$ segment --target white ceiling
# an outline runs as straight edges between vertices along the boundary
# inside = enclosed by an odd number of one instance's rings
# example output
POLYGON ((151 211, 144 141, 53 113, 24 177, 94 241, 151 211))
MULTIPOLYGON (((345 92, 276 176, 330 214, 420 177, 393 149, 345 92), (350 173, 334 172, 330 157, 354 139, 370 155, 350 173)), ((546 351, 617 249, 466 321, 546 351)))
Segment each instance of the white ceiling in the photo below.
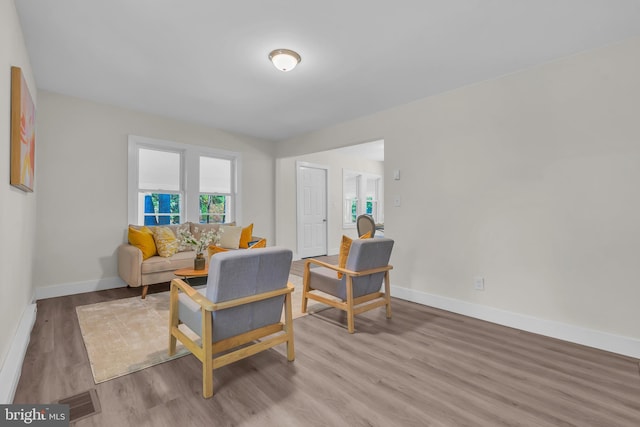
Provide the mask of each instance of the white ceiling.
POLYGON ((295 0, 54 0, 15 0, 38 88, 100 102, 172 117, 270 140, 284 139, 455 88, 507 74, 558 58, 640 35, 640 0, 327 0, 314 2, 295 0), (267 54, 275 48, 289 48, 301 53, 302 63, 290 73, 279 72, 268 62, 267 54))

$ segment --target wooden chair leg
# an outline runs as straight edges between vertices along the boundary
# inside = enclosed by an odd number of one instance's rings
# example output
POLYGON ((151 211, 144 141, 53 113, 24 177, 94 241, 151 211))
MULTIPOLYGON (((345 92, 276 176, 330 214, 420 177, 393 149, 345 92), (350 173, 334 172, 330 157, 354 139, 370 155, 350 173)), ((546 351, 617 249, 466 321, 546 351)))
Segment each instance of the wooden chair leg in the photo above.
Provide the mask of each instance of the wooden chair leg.
POLYGON ((203 398, 209 398, 213 396, 213 376, 212 361, 207 364, 206 359, 203 363, 203 398))
POLYGON ((213 396, 213 349, 212 322, 211 313, 203 309, 202 312, 202 334, 201 339, 203 351, 202 370, 203 368, 203 398, 209 398, 213 396))
POLYGON ((354 332, 354 316, 353 289, 353 285, 351 276, 347 276, 346 284, 347 302, 347 320, 348 332, 353 335, 354 332))
POLYGON ((206 363, 206 360, 203 364, 203 398, 211 398, 213 395, 213 370, 211 367, 212 363, 206 363))
POLYGON ((293 328, 292 305, 292 297, 291 293, 287 293, 285 297, 285 331, 287 335, 287 358, 289 362, 295 360, 294 337, 293 328))
POLYGON ((142 293, 141 298, 144 299, 145 299, 148 291, 149 285, 144 285, 142 288, 142 293))
POLYGON ((178 315, 178 291, 172 284, 170 292, 170 303, 169 305, 170 309, 169 330, 169 356, 175 355, 176 350, 176 338, 172 332, 174 327, 178 327, 179 322, 178 315))
POLYGON ((306 314, 308 301, 307 294, 310 289, 309 285, 310 271, 310 264, 306 261, 303 279, 303 290, 302 297, 301 312, 306 314))
POLYGON ((386 315, 387 319, 392 317, 391 307, 390 290, 389 271, 385 272, 385 279, 384 277, 385 285, 385 291, 386 311, 386 315))
POLYGON ((169 347, 168 354, 169 356, 173 356, 176 352, 176 346, 177 342, 176 337, 171 334, 170 333, 169 342, 169 347))

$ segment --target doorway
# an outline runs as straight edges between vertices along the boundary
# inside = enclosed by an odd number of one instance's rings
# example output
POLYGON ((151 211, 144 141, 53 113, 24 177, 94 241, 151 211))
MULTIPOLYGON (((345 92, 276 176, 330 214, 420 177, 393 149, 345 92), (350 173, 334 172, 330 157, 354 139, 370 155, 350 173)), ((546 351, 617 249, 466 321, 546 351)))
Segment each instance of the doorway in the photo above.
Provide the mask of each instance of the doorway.
POLYGON ((297 252, 299 257, 303 258, 327 255, 327 185, 328 167, 304 162, 296 162, 297 176, 297 252))

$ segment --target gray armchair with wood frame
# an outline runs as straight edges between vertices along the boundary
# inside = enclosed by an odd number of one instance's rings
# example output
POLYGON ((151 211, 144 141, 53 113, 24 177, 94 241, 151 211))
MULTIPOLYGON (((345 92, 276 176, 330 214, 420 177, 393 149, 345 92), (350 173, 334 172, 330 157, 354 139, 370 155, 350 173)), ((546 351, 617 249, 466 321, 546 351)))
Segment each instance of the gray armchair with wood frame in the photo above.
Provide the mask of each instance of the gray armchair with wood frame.
POLYGON ((211 259, 206 287, 196 290, 179 278, 171 281, 170 302, 169 355, 175 354, 177 339, 202 362, 203 394, 205 398, 213 396, 213 370, 283 343, 287 343, 287 359, 292 362, 295 358, 291 296, 294 287, 288 280, 293 253, 288 249, 272 247, 248 251, 231 251, 218 254, 211 259), (200 337, 201 344, 187 336, 178 326, 183 323, 200 337), (284 322, 280 321, 284 305, 284 322))
POLYGON ((389 272, 393 267, 389 265, 389 261, 394 241, 388 238, 353 239, 344 268, 313 259, 306 260, 304 274, 304 282, 301 309, 303 313, 307 310, 308 298, 347 312, 347 327, 349 333, 354 333, 354 316, 381 306, 386 306, 386 317, 391 318, 391 306, 389 272), (336 297, 339 301, 328 298, 323 293, 336 297), (384 281, 384 292, 380 291, 384 281), (341 279, 337 274, 342 272, 341 279))

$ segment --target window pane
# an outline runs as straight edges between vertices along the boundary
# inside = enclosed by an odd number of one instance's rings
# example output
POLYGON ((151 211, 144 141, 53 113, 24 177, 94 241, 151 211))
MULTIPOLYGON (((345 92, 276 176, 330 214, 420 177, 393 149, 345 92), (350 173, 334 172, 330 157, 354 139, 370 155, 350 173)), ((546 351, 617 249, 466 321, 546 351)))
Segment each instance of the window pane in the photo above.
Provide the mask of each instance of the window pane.
POLYGON ((378 187, 378 183, 379 179, 377 178, 368 178, 366 181, 365 197, 368 199, 377 199, 378 187))
POLYGON ((358 204, 360 175, 354 171, 343 170, 343 199, 344 203, 343 208, 343 225, 354 225, 358 211, 358 204))
POLYGON ((200 193, 231 193, 231 160, 200 156, 200 193))
POLYGON ((223 223, 228 222, 227 219, 232 218, 231 211, 231 197, 222 195, 200 194, 200 210, 199 223, 223 223))
POLYGON ((352 176, 345 176, 344 181, 344 185, 343 190, 345 200, 346 199, 357 198, 357 184, 358 178, 357 174, 352 176))
POLYGON ((181 154, 176 152, 162 151, 140 148, 139 151, 139 188, 143 189, 173 191, 180 191, 180 172, 181 154))
POLYGON ((373 216, 374 214, 374 209, 375 203, 371 197, 367 197, 366 202, 366 207, 365 212, 366 210, 366 214, 373 216))
POLYGON ((181 216, 180 213, 180 194, 152 193, 140 193, 139 198, 143 207, 143 225, 150 225, 179 224, 181 216))
POLYGON ((374 220, 378 215, 378 187, 380 182, 380 178, 375 177, 375 178, 366 178, 365 201, 365 213, 370 215, 374 217, 374 220))

